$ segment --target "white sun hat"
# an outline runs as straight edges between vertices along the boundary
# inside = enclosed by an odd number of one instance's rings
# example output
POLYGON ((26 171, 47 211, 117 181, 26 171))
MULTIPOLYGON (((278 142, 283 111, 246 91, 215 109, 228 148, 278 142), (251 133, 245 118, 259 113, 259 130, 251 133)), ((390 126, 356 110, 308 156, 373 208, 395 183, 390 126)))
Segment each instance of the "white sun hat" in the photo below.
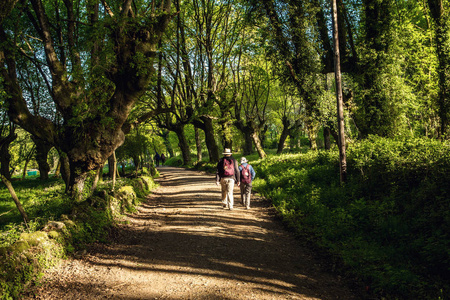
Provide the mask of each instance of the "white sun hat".
POLYGON ((231 155, 232 153, 230 149, 229 148, 225 148, 223 153, 221 154, 226 155, 231 155))

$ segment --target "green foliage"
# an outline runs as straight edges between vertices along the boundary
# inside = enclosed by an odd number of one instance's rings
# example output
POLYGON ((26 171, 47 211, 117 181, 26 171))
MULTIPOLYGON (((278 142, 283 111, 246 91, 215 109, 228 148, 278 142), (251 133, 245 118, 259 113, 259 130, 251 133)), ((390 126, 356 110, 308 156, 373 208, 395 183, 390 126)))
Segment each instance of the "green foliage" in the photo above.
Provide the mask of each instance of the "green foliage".
POLYGON ((109 231, 114 222, 112 215, 110 210, 106 209, 105 200, 100 203, 96 203, 96 208, 87 203, 75 208, 78 217, 75 220, 77 226, 69 228, 70 235, 69 248, 71 250, 76 250, 83 249, 86 244, 97 242, 107 242, 109 231))
MULTIPOLYGON (((43 270, 53 265, 66 254, 71 254, 83 249, 90 243, 99 242, 108 242, 111 230, 121 217, 123 203, 107 193, 111 190, 109 183, 101 183, 94 195, 85 201, 74 204, 63 192, 63 184, 55 179, 47 182, 26 180, 22 182, 14 182, 18 194, 24 201, 32 219, 27 226, 21 223, 19 218, 14 224, 15 217, 9 218, 9 222, 3 223, 0 239, 0 299, 18 299, 26 286, 33 282, 37 282, 41 276, 43 270), (48 234, 39 230, 50 220, 61 219, 66 226, 61 232, 50 230, 48 234), (118 202, 119 211, 113 206, 118 202)), ((128 189, 136 196, 142 197, 126 204, 126 210, 133 211, 141 198, 143 198, 157 186, 151 177, 144 176, 140 178, 130 179, 121 178, 117 182, 116 189, 119 190, 122 186, 128 189)), ((0 196, 3 198, 4 190, 3 186, 0 190, 0 196)), ((6 198, 1 201, 12 201, 6 198)))
POLYGON ((43 274, 43 270, 56 264, 57 261, 64 256, 64 250, 61 244, 54 240, 49 239, 46 233, 41 231, 35 231, 28 236, 40 236, 40 239, 34 243, 29 243, 25 240, 21 240, 8 247, 2 247, 3 251, 1 251, 0 256, 1 263, 0 268, 0 295, 1 299, 19 299, 25 287, 31 283, 39 280, 43 274))
POLYGON ((165 165, 169 166, 173 166, 178 167, 183 165, 183 159, 181 157, 177 156, 176 157, 172 157, 166 160, 165 165))
POLYGON ((204 161, 196 163, 193 167, 194 169, 199 170, 206 171, 210 173, 215 173, 217 169, 217 163, 203 162, 204 161))
POLYGON ((386 139, 372 136, 365 140, 348 146, 347 158, 349 179, 343 187, 339 182, 338 155, 337 151, 272 156, 265 160, 252 163, 259 177, 254 183, 256 189, 271 200, 286 222, 307 239, 329 253, 351 273, 355 274, 367 284, 372 292, 392 298, 411 299, 437 299, 445 291, 449 291, 448 279, 450 275, 450 213, 449 186, 450 144, 428 139, 386 139))
POLYGON ((0 247, 5 247, 11 245, 18 240, 19 240, 21 234, 25 232, 31 231, 35 231, 41 226, 40 222, 34 221, 30 221, 26 227, 24 223, 17 224, 13 223, 5 225, 0 236, 0 247))

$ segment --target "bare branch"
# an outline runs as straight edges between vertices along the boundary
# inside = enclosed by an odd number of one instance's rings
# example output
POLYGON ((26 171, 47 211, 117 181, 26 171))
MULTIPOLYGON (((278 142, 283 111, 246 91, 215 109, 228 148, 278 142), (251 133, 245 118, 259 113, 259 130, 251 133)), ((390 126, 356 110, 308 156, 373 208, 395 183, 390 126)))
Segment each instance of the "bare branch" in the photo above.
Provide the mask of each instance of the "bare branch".
POLYGON ((101 0, 102 3, 106 11, 110 17, 114 17, 114 14, 109 6, 106 2, 106 0, 101 0))

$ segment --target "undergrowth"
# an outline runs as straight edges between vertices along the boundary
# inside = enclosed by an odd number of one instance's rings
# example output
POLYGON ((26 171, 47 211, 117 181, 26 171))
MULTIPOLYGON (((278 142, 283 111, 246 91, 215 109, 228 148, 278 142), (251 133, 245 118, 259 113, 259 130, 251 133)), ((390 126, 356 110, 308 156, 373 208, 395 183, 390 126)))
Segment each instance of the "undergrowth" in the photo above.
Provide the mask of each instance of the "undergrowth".
POLYGON ((371 293, 392 299, 448 299, 450 290, 450 184, 450 146, 446 143, 425 139, 400 139, 396 140, 371 137, 364 141, 349 145, 347 150, 348 180, 343 186, 339 181, 338 150, 271 156, 267 159, 252 162, 259 178, 253 183, 257 190, 271 200, 285 221, 307 240, 335 258, 346 272, 357 276, 364 282, 371 293))
MULTIPOLYGON (((31 220, 26 226, 21 221, 17 210, 11 210, 5 204, 1 210, 9 210, 10 217, 2 218, 0 237, 0 299, 18 299, 27 286, 38 281, 45 269, 57 263, 60 258, 70 255, 82 250, 89 244, 96 242, 108 242, 110 232, 116 223, 120 221, 122 212, 135 210, 134 208, 156 185, 151 177, 142 176, 134 179, 120 178, 116 184, 116 191, 122 186, 134 186, 130 189, 135 195, 132 201, 126 200, 126 205, 118 200, 110 193, 111 187, 108 182, 100 184, 95 194, 86 201, 79 203, 70 200, 64 193, 64 184, 60 181, 51 180, 47 182, 38 181, 14 183, 18 195, 31 220), (66 226, 61 233, 53 232, 43 233, 46 238, 43 245, 30 245, 21 239, 22 235, 36 233, 52 220, 62 221, 66 226), (116 204, 119 206, 114 208, 112 204, 116 204)), ((13 201, 6 198, 4 189, 0 187, 0 201, 13 201)))

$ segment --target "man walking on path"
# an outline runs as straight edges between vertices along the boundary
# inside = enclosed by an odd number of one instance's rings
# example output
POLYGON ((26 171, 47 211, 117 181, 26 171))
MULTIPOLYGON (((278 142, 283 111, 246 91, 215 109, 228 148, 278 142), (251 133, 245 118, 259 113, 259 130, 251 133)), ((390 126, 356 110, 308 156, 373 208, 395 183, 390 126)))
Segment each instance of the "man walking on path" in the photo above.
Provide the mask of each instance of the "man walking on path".
POLYGON ((157 151, 154 157, 154 159, 156 163, 156 167, 160 167, 159 166, 160 159, 161 159, 159 154, 158 153, 157 151))
POLYGON ((222 200, 223 208, 232 210, 234 205, 233 192, 235 181, 239 187, 240 185, 240 174, 238 164, 236 160, 231 156, 233 154, 229 148, 225 148, 223 153, 224 157, 220 159, 217 165, 216 180, 216 184, 221 186, 222 196, 222 200))
POLYGON ((242 204, 247 208, 245 209, 250 209, 250 201, 252 186, 252 181, 254 180, 256 173, 251 165, 250 165, 245 157, 242 157, 240 161, 241 165, 239 167, 241 177, 240 190, 241 200, 242 204))

